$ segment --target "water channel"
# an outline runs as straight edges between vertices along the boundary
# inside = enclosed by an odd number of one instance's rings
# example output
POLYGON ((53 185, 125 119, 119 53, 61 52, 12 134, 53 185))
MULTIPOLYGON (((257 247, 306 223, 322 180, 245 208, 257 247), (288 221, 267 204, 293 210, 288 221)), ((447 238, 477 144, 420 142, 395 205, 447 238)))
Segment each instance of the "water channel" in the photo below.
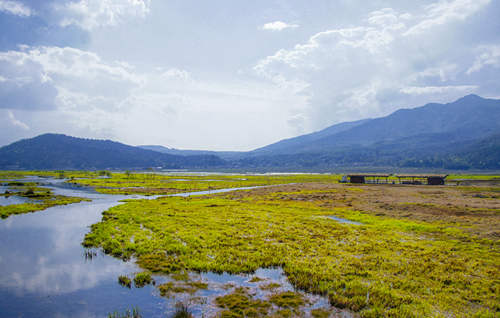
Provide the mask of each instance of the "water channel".
MULTIPOLYGON (((97 255, 91 259, 85 258, 85 249, 80 245, 84 236, 89 230, 89 226, 100 221, 102 212, 119 204, 120 200, 134 198, 156 198, 150 197, 99 194, 90 188, 72 186, 60 180, 39 178, 30 178, 22 181, 34 181, 50 188, 56 194, 90 198, 93 202, 84 202, 63 206, 57 206, 38 212, 11 216, 0 222, 0 317, 106 317, 110 313, 138 307, 143 317, 170 317, 175 310, 175 303, 179 301, 189 302, 193 295, 179 295, 174 298, 161 297, 155 287, 150 285, 143 288, 126 288, 119 285, 116 278, 120 275, 131 275, 142 270, 132 261, 125 262, 97 251, 97 255)), ((195 317, 212 316, 217 312, 212 300, 217 296, 229 293, 226 287, 228 283, 248 287, 261 299, 267 295, 258 289, 258 284, 250 281, 252 275, 238 275, 203 273, 194 275, 194 279, 201 280, 209 284, 209 290, 200 290, 195 294, 199 301, 188 304, 195 317)), ((254 274, 270 282, 276 282, 282 285, 282 290, 294 290, 280 269, 260 269, 254 274)), ((312 304, 311 308, 329 306, 325 297, 309 295, 312 304)), ((197 195, 233 191, 237 189, 225 189, 185 194, 176 194, 176 196, 197 195)), ((160 283, 170 280, 167 276, 154 276, 155 280, 160 283)))

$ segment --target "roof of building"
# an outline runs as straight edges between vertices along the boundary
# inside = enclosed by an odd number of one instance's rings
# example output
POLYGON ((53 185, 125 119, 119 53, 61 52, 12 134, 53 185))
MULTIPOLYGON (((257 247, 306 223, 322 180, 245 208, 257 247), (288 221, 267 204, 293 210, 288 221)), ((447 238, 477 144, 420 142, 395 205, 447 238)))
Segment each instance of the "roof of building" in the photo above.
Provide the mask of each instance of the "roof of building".
POLYGON ((443 179, 447 177, 449 175, 443 174, 396 174, 395 177, 400 178, 443 178, 443 179))
POLYGON ((373 173, 365 173, 367 174, 361 173, 350 173, 352 174, 347 174, 348 177, 378 177, 387 178, 391 176, 391 174, 373 173))

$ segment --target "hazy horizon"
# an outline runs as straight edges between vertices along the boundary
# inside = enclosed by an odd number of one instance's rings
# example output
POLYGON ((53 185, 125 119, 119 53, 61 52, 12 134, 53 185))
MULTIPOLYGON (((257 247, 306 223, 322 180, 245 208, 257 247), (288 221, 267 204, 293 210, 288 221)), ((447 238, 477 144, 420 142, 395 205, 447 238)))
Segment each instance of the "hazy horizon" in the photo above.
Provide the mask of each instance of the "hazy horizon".
MULTIPOLYGON (((183 148, 181 147, 177 148, 171 147, 167 145, 153 144, 148 144, 146 140, 145 143, 139 144, 134 144, 130 146, 137 146, 135 147, 144 146, 162 146, 168 148, 179 150, 194 150, 213 151, 217 152, 218 151, 241 152, 250 151, 258 149, 262 147, 268 146, 272 144, 285 139, 280 139, 272 142, 268 144, 263 145, 247 150, 235 150, 227 149, 223 150, 213 149, 201 149, 183 148)), ((28 137, 21 139, 27 139, 36 137, 41 135, 48 134, 62 134, 67 135, 73 137, 85 139, 90 139, 107 140, 118 141, 113 139, 105 138, 94 138, 86 136, 80 136, 70 135, 63 133, 56 133, 48 131, 28 137)), ((479 96, 480 98, 489 99, 496 99, 500 100, 500 98, 479 96)), ((358 120, 364 120, 381 118, 383 117, 374 117, 370 118, 364 118, 358 120)), ((426 105, 419 105, 414 107, 404 108, 405 109, 412 109, 424 106, 426 105)), ((289 137, 292 138, 302 136, 305 134, 301 134, 289 137)), ((318 132, 324 129, 324 128, 317 130, 313 131, 312 133, 318 132)), ((327 128, 335 125, 329 125, 327 128)), ((472 94, 468 94, 476 96, 478 95, 472 94)), ((20 141, 17 140, 13 142, 20 141)), ((5 145, 0 145, 1 147, 5 145)), ((402 108, 397 110, 404 109, 402 108)), ((467 96, 461 97, 463 98, 467 96)), ((8 145, 12 143, 6 144, 8 145)), ((456 102, 452 101, 450 102, 456 102)), ((432 103, 427 104, 433 104, 432 103)))
POLYGON ((0 0, 0 146, 45 133, 58 133, 85 138, 108 139, 132 145, 159 145, 180 149, 247 151, 284 139, 320 130, 336 123, 385 116, 400 108, 413 108, 432 102, 447 103, 472 93, 487 98, 498 98, 500 85, 498 81, 500 65, 500 3, 489 0, 420 1, 416 4, 392 0, 363 1, 321 0, 314 3, 303 1, 255 1, 250 3, 225 0, 200 3, 188 0, 76 0, 70 1, 0 0))

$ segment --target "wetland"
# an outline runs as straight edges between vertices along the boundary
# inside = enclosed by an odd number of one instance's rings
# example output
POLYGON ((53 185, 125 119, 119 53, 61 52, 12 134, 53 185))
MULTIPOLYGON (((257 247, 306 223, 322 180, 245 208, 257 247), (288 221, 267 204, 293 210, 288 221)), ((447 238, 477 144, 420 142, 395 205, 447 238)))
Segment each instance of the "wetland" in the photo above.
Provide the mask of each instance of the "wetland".
POLYGON ((341 176, 328 174, 252 175, 217 175, 89 172, 85 171, 0 172, 2 197, 10 196, 1 201, 0 239, 3 243, 0 252, 0 307, 6 316, 105 317, 136 310, 143 317, 170 317, 183 312, 188 316, 206 317, 497 317, 500 313, 500 185, 494 182, 478 185, 419 186, 403 185, 355 185, 337 183, 341 176))

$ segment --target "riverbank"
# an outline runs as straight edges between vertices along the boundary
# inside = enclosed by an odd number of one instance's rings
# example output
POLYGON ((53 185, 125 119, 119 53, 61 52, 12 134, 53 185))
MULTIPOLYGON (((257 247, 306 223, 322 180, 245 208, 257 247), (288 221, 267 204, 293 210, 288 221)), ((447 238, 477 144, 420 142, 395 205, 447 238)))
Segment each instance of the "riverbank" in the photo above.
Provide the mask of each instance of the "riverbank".
POLYGON ((104 213, 103 221, 92 226, 92 231, 85 238, 84 245, 100 247, 114 256, 125 258, 136 257, 139 266, 154 273, 175 274, 185 271, 204 272, 251 273, 260 268, 281 267, 293 286, 299 290, 327 296, 334 307, 350 309, 364 317, 397 316, 413 316, 494 317, 498 311, 500 247, 498 240, 499 209, 497 200, 492 199, 500 190, 496 188, 482 188, 403 186, 354 186, 325 183, 314 183, 279 186, 207 196, 183 198, 161 198, 150 201, 135 201, 110 209, 104 213), (332 220, 329 216, 340 217, 360 224, 350 224, 332 220), (456 213, 463 208, 465 214, 456 213), (450 194, 456 195, 446 201, 450 194), (394 202, 389 206, 387 200, 394 202))
MULTIPOLYGON (((54 274, 37 286, 71 308, 85 308, 87 314, 104 315, 116 310, 122 312, 138 305, 143 316, 174 315, 177 302, 195 316, 241 317, 246 316, 347 316, 378 317, 382 316, 495 317, 499 310, 500 217, 499 188, 494 186, 351 185, 338 183, 335 175, 284 175, 254 176, 238 175, 162 176, 118 174, 104 175, 98 172, 57 172, 56 176, 66 179, 45 179, 54 194, 90 198, 94 201, 49 208, 43 213, 13 216, 0 226, 0 238, 17 237, 9 245, 22 242, 28 246, 33 239, 31 235, 13 236, 12 225, 21 222, 30 234, 34 223, 55 229, 62 241, 51 241, 52 235, 36 234, 39 245, 36 249, 2 249, 0 267, 9 279, 0 281, 0 293, 7 302, 2 305, 15 315, 29 310, 13 305, 27 302, 26 296, 19 298, 8 291, 20 281, 16 295, 34 283, 28 283, 41 274, 29 266, 36 263, 46 273, 48 263, 54 274), (94 309, 49 287, 74 275, 75 267, 91 276, 71 284, 73 291, 94 309), (134 188, 147 196, 101 194, 92 190, 91 183, 99 192, 126 193, 134 188), (45 250, 54 246, 73 246, 63 252, 45 250), (143 283, 120 286, 118 277, 124 282, 136 280, 143 283), (99 296, 108 304, 97 302, 86 291, 99 296), (93 264, 114 264, 104 271, 93 264), (16 259, 33 259, 21 266, 16 259), (223 185, 231 185, 233 189, 222 189, 223 185), (171 196, 156 197, 157 192, 171 196), (20 258, 17 250, 27 253, 20 258), (254 184, 254 188, 237 189, 254 184), (60 262, 73 264, 61 267, 60 262)), ((48 306, 45 300, 34 300, 33 307, 48 306)))

